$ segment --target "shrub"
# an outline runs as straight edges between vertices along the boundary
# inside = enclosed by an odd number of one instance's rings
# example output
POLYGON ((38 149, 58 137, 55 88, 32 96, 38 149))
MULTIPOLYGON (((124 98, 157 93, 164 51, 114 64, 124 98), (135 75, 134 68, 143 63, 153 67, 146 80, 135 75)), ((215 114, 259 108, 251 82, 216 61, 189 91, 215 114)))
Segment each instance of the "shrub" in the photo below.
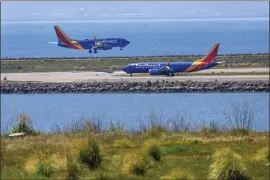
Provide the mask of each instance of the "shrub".
POLYGON ((234 180, 232 179, 246 180, 250 179, 250 178, 247 173, 247 169, 245 165, 242 161, 242 157, 238 154, 233 152, 231 149, 227 148, 228 149, 223 149, 215 152, 213 156, 212 157, 214 162, 213 163, 210 167, 210 171, 209 178, 211 179, 234 180))
POLYGON ((254 119, 254 112, 249 106, 246 101, 242 104, 236 104, 236 105, 232 107, 231 115, 226 113, 225 114, 227 118, 228 122, 229 125, 232 131, 243 133, 249 133, 251 130, 254 119))
POLYGON ((133 166, 131 171, 132 171, 133 174, 140 175, 144 175, 146 171, 145 164, 144 163, 140 163, 138 164, 137 164, 133 166))
POLYGON ((108 132, 112 132, 123 133, 124 129, 124 125, 119 121, 117 121, 116 125, 111 121, 109 121, 108 124, 108 129, 107 127, 108 131, 108 132))
POLYGON ((216 125, 215 121, 211 121, 209 124, 209 127, 203 126, 202 125, 201 132, 202 132, 206 134, 209 133, 218 133, 219 132, 219 128, 217 124, 216 125))
POLYGON ((13 133, 23 132, 27 134, 35 134, 35 132, 33 128, 31 119, 24 113, 21 113, 18 118, 17 121, 16 125, 13 127, 12 132, 13 133))
POLYGON ((177 114, 170 119, 169 119, 167 123, 168 126, 168 130, 171 132, 188 132, 191 127, 191 126, 190 122, 187 121, 182 114, 178 112, 177 114))
POLYGON ((92 133, 101 133, 103 130, 104 126, 103 121, 101 117, 102 116, 98 114, 97 116, 93 115, 92 117, 88 118, 80 117, 80 118, 73 121, 65 128, 65 132, 68 133, 68 132, 75 133, 81 132, 92 133))
POLYGON ((46 159, 47 160, 41 161, 40 162, 38 165, 38 167, 37 172, 43 175, 43 176, 50 177, 51 177, 52 174, 55 170, 53 166, 52 165, 51 161, 50 161, 46 159))
POLYGON ((67 171, 66 180, 75 180, 79 179, 80 170, 78 164, 73 160, 71 156, 69 147, 67 147, 66 151, 67 167, 67 171))
POLYGON ((150 147, 148 153, 154 160, 159 162, 161 159, 161 152, 160 148, 156 145, 154 145, 150 147))
POLYGON ((134 155, 129 155, 125 158, 124 163, 124 165, 122 169, 123 173, 126 174, 131 173, 137 175, 144 175, 146 172, 151 166, 151 162, 144 154, 136 155, 132 154, 134 155))
POLYGON ((218 125, 214 122, 216 121, 211 121, 209 127, 209 132, 212 133, 217 133, 219 130, 218 125))
POLYGON ((200 144, 202 142, 198 140, 194 140, 193 139, 192 144, 200 144))
POLYGON ((100 149, 97 143, 93 140, 89 140, 88 145, 80 150, 80 160, 90 168, 97 168, 101 166, 101 163, 102 159, 100 149))
POLYGON ((148 129, 149 131, 158 132, 166 132, 167 130, 166 126, 162 120, 163 119, 158 118, 156 114, 155 113, 151 113, 149 116, 149 120, 148 121, 149 125, 148 129))
POLYGON ((266 163, 268 162, 269 164, 270 158, 269 160, 270 156, 270 152, 269 147, 264 147, 266 148, 263 148, 257 151, 255 156, 254 157, 255 162, 262 162, 266 163))

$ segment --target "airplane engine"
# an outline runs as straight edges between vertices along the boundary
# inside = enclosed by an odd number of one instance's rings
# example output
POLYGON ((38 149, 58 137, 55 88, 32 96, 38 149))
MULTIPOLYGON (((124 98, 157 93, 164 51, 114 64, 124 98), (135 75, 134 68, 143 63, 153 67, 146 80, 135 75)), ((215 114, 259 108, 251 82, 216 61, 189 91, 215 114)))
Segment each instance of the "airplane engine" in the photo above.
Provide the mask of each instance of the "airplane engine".
POLYGON ((104 45, 103 50, 108 50, 112 49, 112 46, 110 45, 104 45))
POLYGON ((161 70, 157 69, 150 69, 149 72, 150 75, 162 75, 165 74, 159 71, 161 70))

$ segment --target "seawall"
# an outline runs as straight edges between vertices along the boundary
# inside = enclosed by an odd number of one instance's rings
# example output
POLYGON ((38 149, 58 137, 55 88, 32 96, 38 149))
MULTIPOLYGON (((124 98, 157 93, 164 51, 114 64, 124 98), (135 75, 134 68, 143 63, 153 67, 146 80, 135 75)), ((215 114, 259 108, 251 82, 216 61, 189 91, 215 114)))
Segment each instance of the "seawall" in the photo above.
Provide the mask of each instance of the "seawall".
POLYGON ((145 82, 130 82, 126 81, 118 82, 91 82, 57 83, 35 83, 31 82, 21 83, 7 82, 1 84, 1 94, 30 94, 47 93, 45 94, 54 93, 162 93, 193 92, 269 92, 269 81, 221 81, 223 82, 215 81, 205 81, 207 82, 199 81, 164 81, 157 81, 153 82, 149 81, 145 82))

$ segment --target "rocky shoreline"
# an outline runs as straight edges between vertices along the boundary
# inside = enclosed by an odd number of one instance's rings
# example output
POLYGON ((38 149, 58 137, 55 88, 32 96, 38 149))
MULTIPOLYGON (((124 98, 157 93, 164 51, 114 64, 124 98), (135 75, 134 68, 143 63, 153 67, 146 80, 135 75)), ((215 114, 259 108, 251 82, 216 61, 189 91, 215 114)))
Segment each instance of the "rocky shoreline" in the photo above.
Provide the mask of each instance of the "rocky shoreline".
POLYGON ((157 81, 153 82, 149 81, 145 82, 133 82, 124 81, 120 82, 98 82, 58 83, 35 83, 31 82, 21 83, 1 83, 1 94, 39 94, 47 93, 45 94, 58 93, 175 93, 180 92, 184 93, 193 92, 269 92, 269 81, 209 81, 205 82, 201 81, 157 81))

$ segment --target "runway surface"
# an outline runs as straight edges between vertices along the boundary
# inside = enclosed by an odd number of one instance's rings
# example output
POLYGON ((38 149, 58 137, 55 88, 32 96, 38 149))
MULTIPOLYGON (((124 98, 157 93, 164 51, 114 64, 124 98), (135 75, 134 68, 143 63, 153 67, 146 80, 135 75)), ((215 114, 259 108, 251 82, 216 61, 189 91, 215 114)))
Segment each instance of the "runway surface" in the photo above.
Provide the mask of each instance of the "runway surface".
POLYGON ((173 80, 184 81, 188 80, 199 81, 211 81, 215 80, 222 81, 235 81, 235 80, 239 81, 262 80, 269 80, 269 75, 216 75, 212 74, 212 72, 216 73, 220 73, 222 70, 224 73, 231 72, 239 72, 243 73, 252 72, 269 72, 269 68, 246 68, 244 69, 215 69, 202 71, 193 73, 193 74, 202 73, 209 73, 209 75, 187 76, 176 76, 172 77, 162 76, 136 76, 130 77, 124 72, 104 73, 106 72, 51 72, 41 73, 37 72, 33 73, 5 73, 1 74, 1 81, 6 76, 8 81, 29 81, 52 82, 80 82, 103 81, 105 80, 110 81, 123 81, 121 80, 130 81, 145 81, 152 80, 150 81, 161 80, 173 80))

